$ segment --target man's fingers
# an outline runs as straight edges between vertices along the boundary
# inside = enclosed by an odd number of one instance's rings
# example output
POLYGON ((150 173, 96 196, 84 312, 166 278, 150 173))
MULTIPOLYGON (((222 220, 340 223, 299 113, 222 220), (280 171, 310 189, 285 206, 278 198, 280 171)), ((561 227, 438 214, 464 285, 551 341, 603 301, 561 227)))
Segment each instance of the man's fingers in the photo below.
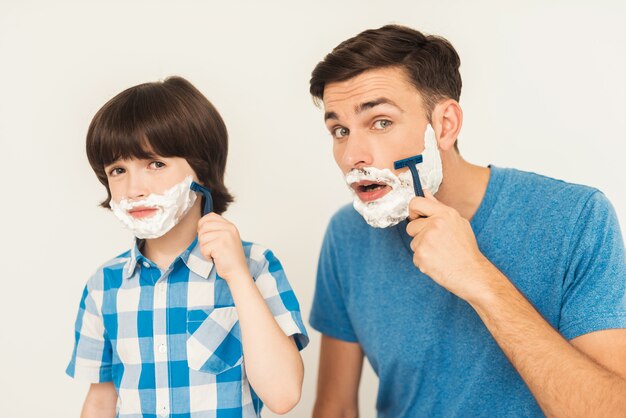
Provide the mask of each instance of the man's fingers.
POLYGON ((429 217, 435 214, 440 209, 441 205, 429 192, 430 197, 413 197, 409 203, 409 213, 408 217, 411 221, 420 217, 429 217))
POLYGON ((423 191, 426 199, 438 202, 438 201, 434 196, 428 189, 424 189, 423 191))
POLYGON ((406 230, 408 235, 414 237, 418 234, 425 228, 427 223, 427 219, 422 219, 418 218, 418 219, 413 220, 407 224, 406 230))

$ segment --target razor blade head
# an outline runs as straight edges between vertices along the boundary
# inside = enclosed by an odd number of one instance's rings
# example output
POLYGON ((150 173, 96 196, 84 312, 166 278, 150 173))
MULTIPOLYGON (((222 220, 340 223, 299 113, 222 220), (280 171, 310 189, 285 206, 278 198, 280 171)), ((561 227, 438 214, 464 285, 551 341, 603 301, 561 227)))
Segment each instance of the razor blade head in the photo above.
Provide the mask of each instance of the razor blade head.
POLYGON ((394 162, 394 169, 398 169, 408 167, 410 167, 423 162, 423 158, 421 154, 419 155, 413 156, 408 158, 402 159, 394 162))
POLYGON ((195 192, 200 193, 204 196, 205 200, 202 214, 203 216, 213 211, 213 202, 212 197, 211 190, 199 184, 194 181, 192 181, 190 185, 190 189, 195 192))

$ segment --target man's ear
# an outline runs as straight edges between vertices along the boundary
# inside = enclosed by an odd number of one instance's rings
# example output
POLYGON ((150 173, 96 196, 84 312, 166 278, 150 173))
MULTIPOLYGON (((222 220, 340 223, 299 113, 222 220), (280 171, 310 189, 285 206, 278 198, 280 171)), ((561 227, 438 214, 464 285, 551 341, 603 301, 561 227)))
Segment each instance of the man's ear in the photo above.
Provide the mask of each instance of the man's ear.
POLYGON ((462 109, 457 101, 452 99, 448 99, 438 103, 433 110, 431 117, 432 126, 436 136, 440 150, 445 151, 453 149, 459 133, 462 127, 463 115, 462 109))

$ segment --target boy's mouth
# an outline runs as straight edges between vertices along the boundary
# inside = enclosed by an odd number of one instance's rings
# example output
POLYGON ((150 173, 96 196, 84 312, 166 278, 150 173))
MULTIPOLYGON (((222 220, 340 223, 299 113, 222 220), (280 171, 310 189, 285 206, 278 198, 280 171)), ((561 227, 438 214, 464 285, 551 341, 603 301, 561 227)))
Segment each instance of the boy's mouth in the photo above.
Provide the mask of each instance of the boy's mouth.
POLYGON ((158 209, 154 207, 145 207, 139 206, 131 209, 128 212, 131 216, 137 219, 142 219, 147 218, 153 216, 157 213, 158 209))
POLYGON ((387 184, 383 182, 361 181, 359 182, 353 183, 350 185, 356 193, 360 200, 365 203, 373 201, 378 199, 382 197, 393 189, 387 184))

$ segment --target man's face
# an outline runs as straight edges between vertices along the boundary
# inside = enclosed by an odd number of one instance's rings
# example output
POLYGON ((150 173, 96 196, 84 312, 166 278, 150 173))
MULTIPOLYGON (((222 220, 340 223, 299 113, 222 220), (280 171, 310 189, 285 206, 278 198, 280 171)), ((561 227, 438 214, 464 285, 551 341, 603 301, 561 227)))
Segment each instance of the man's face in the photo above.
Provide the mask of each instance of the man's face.
MULTIPOLYGON (((333 148, 334 158, 344 175, 353 169, 368 167, 387 168, 398 174, 408 169, 394 170, 394 161, 420 154, 424 149, 424 133, 428 122, 420 94, 410 82, 403 69, 394 67, 370 70, 346 81, 330 83, 325 86, 323 99, 326 125, 333 138, 333 148)), ((376 200, 388 193, 392 189, 387 185, 357 184, 352 185, 360 199, 365 202, 376 200)))

